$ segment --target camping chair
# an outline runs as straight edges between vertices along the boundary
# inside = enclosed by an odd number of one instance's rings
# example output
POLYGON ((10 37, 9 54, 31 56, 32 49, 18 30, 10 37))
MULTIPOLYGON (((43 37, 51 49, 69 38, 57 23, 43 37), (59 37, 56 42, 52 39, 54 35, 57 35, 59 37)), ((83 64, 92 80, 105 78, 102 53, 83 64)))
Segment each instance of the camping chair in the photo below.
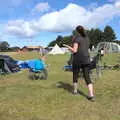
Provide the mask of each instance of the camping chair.
POLYGON ((39 59, 40 60, 36 60, 30 61, 28 65, 29 69, 29 78, 33 80, 42 79, 47 80, 48 76, 48 74, 46 66, 43 61, 39 59))
POLYGON ((92 57, 91 56, 91 61, 89 65, 89 70, 91 78, 92 79, 100 78, 102 74, 102 69, 103 69, 101 65, 102 57, 103 57, 99 51, 98 50, 98 54, 96 56, 92 57), (96 77, 95 78, 95 76, 96 76, 96 77))
MULTIPOLYGON (((96 74, 98 79, 101 75, 101 58, 102 60, 101 56, 102 57, 99 51, 98 50, 98 54, 96 56, 92 57, 91 56, 90 64, 88 65, 91 78, 91 79, 95 79, 94 75, 95 76, 96 76, 96 74)), ((64 71, 72 71, 72 56, 71 56, 67 63, 69 64, 67 65, 66 65, 63 67, 64 71)), ((82 74, 82 70, 80 70, 81 76, 84 76, 82 74)))

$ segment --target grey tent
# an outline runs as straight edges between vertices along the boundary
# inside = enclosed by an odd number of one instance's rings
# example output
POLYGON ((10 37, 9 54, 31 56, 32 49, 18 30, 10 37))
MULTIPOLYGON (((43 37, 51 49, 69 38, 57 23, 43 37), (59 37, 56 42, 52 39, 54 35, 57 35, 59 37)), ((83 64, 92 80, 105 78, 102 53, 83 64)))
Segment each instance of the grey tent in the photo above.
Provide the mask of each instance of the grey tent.
POLYGON ((20 67, 17 65, 15 60, 10 57, 6 55, 0 55, 0 73, 12 73, 20 71, 20 67))
POLYGON ((106 54, 107 53, 116 53, 120 52, 120 45, 116 43, 112 42, 102 42, 98 43, 96 50, 97 53, 100 49, 102 49, 103 48, 106 54))

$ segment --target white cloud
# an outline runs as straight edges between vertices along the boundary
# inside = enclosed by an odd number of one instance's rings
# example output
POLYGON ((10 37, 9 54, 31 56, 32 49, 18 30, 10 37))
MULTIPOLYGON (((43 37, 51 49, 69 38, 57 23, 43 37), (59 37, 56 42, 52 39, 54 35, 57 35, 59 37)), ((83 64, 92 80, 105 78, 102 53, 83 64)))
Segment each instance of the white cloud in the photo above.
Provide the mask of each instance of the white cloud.
POLYGON ((42 2, 44 3, 38 3, 35 7, 34 9, 33 7, 32 13, 39 12, 45 12, 49 10, 50 8, 49 4, 46 2, 42 2))
POLYGON ((86 14, 86 10, 85 9, 74 4, 69 4, 67 7, 59 11, 54 12, 47 14, 43 16, 37 21, 36 25, 37 29, 43 30, 54 31, 58 32, 67 30, 71 30, 72 28, 78 24, 79 24, 79 19, 76 19, 77 18, 79 17, 77 16, 82 16, 85 12, 86 14), (72 18, 76 18, 74 19, 72 18))
POLYGON ((32 37, 36 35, 38 33, 42 31, 63 32, 62 31, 74 30, 73 29, 79 24, 89 28, 94 27, 98 27, 106 22, 110 21, 114 16, 116 16, 120 15, 120 8, 117 6, 119 5, 117 1, 116 3, 112 4, 106 4, 91 11, 86 9, 85 8, 72 3, 68 5, 63 9, 62 9, 59 11, 55 11, 44 15, 37 20, 28 21, 20 20, 13 21, 8 23, 6 27, 6 30, 11 34, 17 36, 28 37, 32 37))
POLYGON ((120 8, 120 1, 117 1, 115 4, 116 7, 119 8, 120 8))
POLYGON ((6 29, 8 33, 18 37, 22 37, 24 38, 27 37, 25 38, 29 37, 28 38, 32 37, 38 33, 32 28, 32 22, 30 22, 22 20, 17 20, 15 21, 9 21, 8 24, 7 24, 5 29, 6 29))

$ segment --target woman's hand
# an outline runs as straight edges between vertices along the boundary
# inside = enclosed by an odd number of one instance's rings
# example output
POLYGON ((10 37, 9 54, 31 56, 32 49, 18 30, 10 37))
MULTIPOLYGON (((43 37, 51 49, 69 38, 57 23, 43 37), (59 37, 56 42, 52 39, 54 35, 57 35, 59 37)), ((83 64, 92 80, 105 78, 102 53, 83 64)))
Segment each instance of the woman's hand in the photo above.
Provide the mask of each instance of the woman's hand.
POLYGON ((74 43, 73 46, 74 47, 68 46, 70 45, 63 44, 63 46, 68 48, 68 49, 74 53, 76 53, 78 49, 78 43, 74 43))
POLYGON ((69 48, 71 46, 64 44, 63 45, 63 46, 69 48))

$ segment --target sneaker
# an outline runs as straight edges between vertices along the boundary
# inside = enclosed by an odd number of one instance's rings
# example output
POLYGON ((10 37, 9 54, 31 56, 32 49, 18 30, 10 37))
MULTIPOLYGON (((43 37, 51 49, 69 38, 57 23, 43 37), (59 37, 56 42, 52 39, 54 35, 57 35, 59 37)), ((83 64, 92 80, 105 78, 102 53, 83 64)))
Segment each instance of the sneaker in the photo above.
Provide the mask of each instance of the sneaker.
POLYGON ((93 102, 95 101, 95 97, 93 96, 88 96, 87 99, 93 102))

